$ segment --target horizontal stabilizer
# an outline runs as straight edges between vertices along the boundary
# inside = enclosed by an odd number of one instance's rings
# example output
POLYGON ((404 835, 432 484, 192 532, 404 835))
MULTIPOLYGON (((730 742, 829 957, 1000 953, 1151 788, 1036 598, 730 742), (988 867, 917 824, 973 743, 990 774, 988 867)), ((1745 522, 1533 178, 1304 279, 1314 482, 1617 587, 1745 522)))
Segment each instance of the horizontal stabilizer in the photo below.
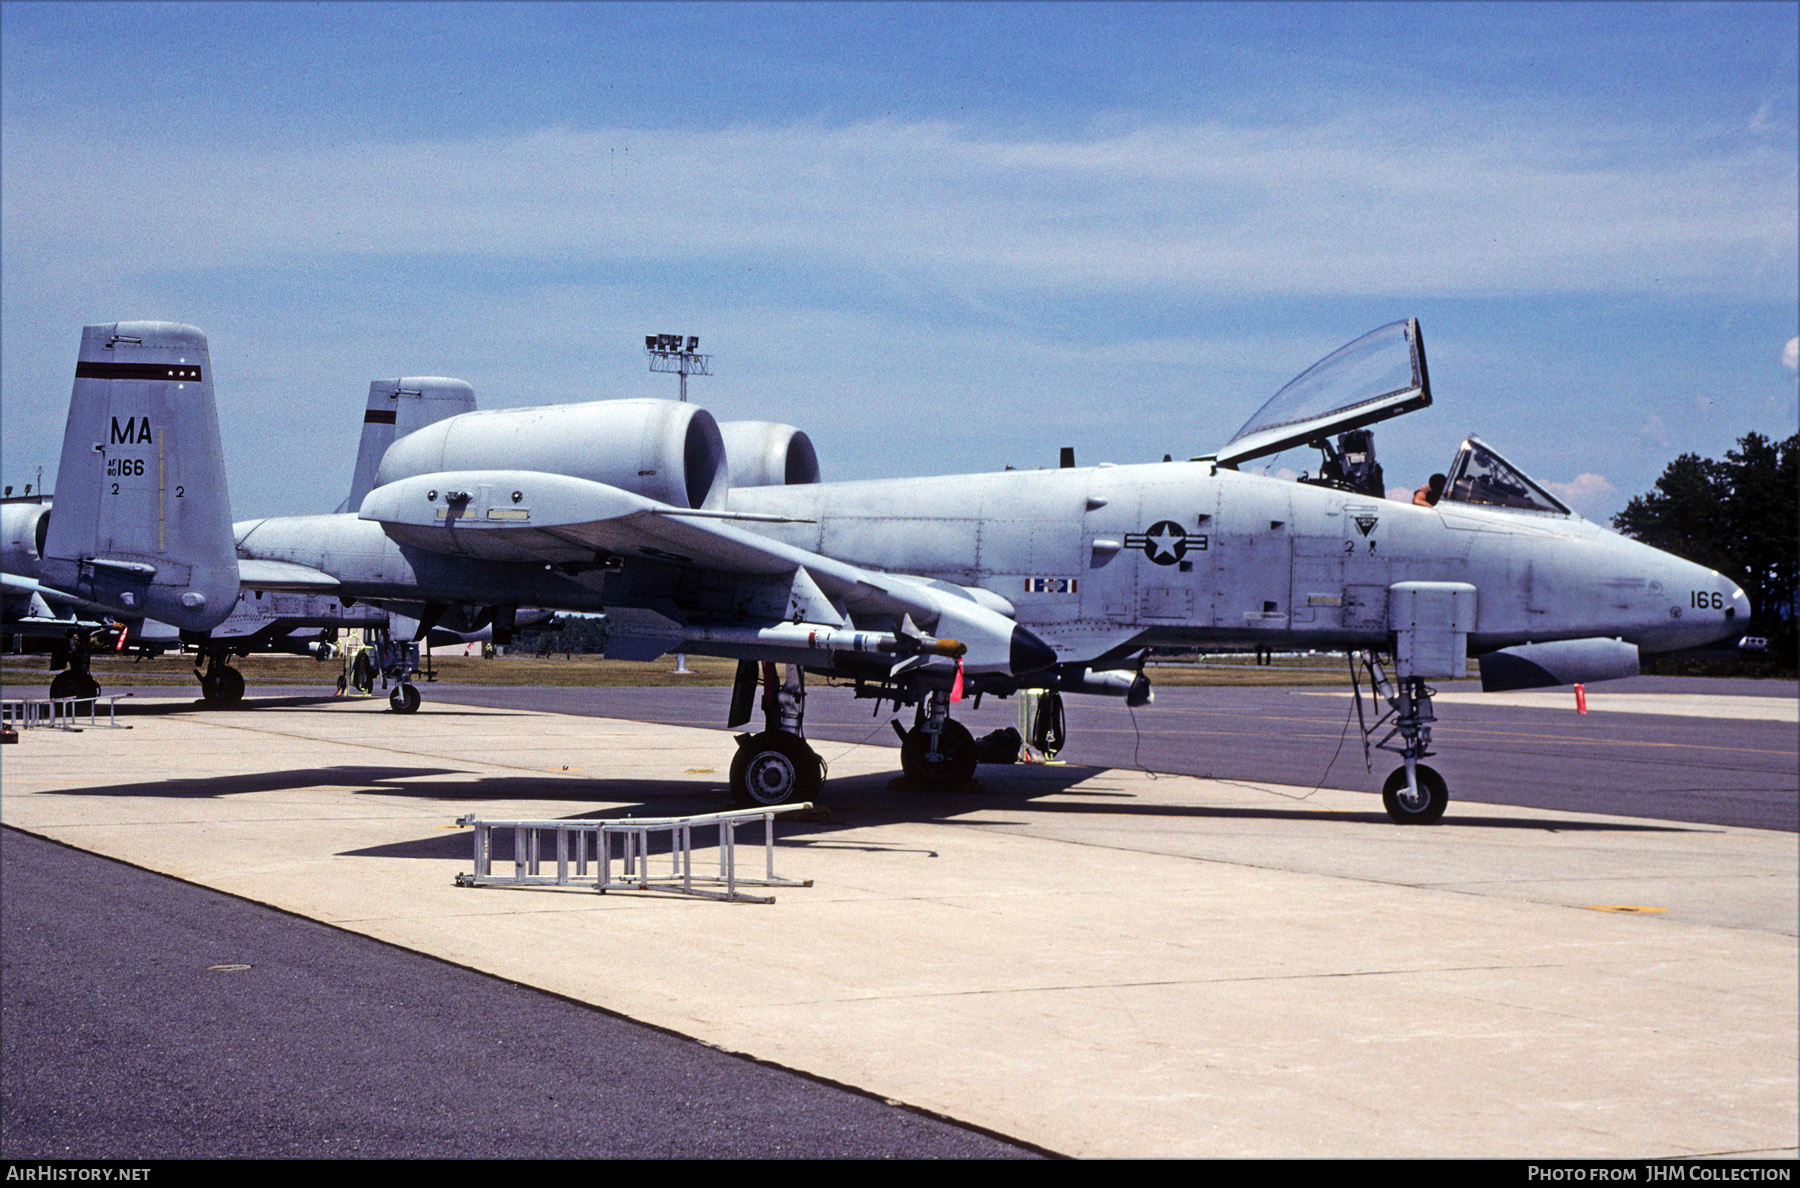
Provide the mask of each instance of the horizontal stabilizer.
MULTIPOLYGON (((122 617, 115 608, 88 600, 43 584, 33 579, 11 574, 0 574, 0 581, 8 599, 28 599, 34 597, 42 600, 41 611, 60 606, 87 616, 87 622, 97 626, 108 620, 122 617)), ((64 630, 80 624, 67 620, 45 618, 46 622, 58 623, 64 630)), ((12 631, 18 623, 28 622, 32 616, 28 615, 16 620, 7 619, 7 630, 12 631)))

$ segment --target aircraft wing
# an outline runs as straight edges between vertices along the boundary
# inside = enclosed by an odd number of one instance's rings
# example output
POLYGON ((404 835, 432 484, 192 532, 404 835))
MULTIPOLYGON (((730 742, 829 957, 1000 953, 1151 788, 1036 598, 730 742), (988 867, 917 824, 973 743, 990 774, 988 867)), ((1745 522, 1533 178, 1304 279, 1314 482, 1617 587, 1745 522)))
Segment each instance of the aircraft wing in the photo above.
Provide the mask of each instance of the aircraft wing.
MULTIPOLYGON (((523 471, 463 471, 418 475, 381 486, 365 497, 359 516, 378 522, 394 541, 433 552, 494 561, 579 565, 606 558, 643 559, 719 575, 735 582, 751 609, 741 617, 771 624, 804 624, 826 629, 854 629, 852 619, 903 621, 966 645, 969 670, 1019 674, 1045 668, 1056 661, 1054 650, 998 610, 962 588, 848 564, 750 532, 735 522, 779 521, 783 518, 680 508, 601 483, 557 474, 523 471)), ((691 640, 713 639, 703 627, 687 635, 691 640)))
MULTIPOLYGON (((106 604, 94 602, 23 576, 11 574, 0 574, 0 582, 7 598, 39 598, 46 604, 67 607, 73 612, 91 616, 88 622, 28 615, 16 621, 19 623, 50 624, 63 628, 80 627, 98 628, 108 621, 126 618, 124 611, 106 604)), ((7 625, 10 631, 15 625, 15 620, 9 619, 7 625)))

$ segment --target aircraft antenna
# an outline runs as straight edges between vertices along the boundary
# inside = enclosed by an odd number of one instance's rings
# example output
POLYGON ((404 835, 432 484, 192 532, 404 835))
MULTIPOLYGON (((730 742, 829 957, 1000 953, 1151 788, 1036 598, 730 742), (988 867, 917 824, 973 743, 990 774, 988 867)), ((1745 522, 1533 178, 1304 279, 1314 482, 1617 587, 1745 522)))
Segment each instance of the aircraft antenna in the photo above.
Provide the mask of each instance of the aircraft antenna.
POLYGON ((650 372, 674 372, 680 375, 680 400, 687 402, 687 378, 690 374, 710 376, 710 356, 697 353, 699 340, 697 336, 685 336, 678 334, 645 335, 645 346, 650 372))

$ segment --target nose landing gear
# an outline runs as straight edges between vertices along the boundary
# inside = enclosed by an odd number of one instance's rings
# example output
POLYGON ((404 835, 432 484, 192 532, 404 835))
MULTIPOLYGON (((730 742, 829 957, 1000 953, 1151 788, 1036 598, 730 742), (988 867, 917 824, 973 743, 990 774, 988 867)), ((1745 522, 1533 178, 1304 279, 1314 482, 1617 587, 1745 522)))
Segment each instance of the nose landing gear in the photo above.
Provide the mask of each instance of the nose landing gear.
POLYGON ((1360 689, 1355 692, 1367 763, 1371 746, 1399 754, 1404 765, 1392 772, 1383 785, 1383 804, 1390 818, 1398 824, 1435 824, 1442 818, 1448 803, 1447 784, 1439 772, 1418 760, 1431 755, 1431 724, 1436 721, 1432 705, 1433 690, 1418 676, 1401 677, 1397 685, 1389 680, 1377 653, 1364 652, 1361 659, 1370 677, 1371 697, 1380 696, 1390 708, 1371 725, 1363 717, 1360 689), (1371 737, 1385 726, 1389 728, 1379 741, 1371 742, 1371 737))
POLYGON ((947 787, 963 784, 972 779, 978 760, 975 741, 968 728, 948 717, 948 691, 932 690, 920 703, 913 730, 902 732, 897 722, 893 725, 901 740, 901 764, 906 777, 917 783, 935 787, 947 787))
MULTIPOLYGON (((78 698, 89 701, 100 696, 101 687, 90 671, 91 639, 85 632, 71 632, 67 642, 54 647, 52 651, 53 666, 63 668, 51 680, 48 692, 52 699, 78 698)), ((85 712, 88 706, 84 704, 81 708, 85 712)))

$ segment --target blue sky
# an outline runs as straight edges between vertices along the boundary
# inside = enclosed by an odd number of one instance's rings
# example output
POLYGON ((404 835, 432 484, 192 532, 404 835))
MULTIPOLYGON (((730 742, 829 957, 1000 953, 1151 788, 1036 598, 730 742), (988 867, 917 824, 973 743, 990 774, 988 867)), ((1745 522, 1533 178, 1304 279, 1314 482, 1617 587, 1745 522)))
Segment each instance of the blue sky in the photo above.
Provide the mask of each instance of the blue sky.
MULTIPOLYGON (((1593 518, 1609 517, 1683 451, 1719 456, 1749 430, 1784 436, 1796 428, 1799 8, 1795 5, 757 5, 0 4, 0 374, 6 483, 52 478, 81 325, 162 317, 208 332, 238 516, 330 510, 346 491, 369 380, 405 374, 466 378, 485 407, 675 393, 675 378, 647 372, 644 333, 698 333, 716 374, 690 381, 691 396, 723 419, 783 419, 813 435, 828 479, 1050 466, 1066 444, 1083 464, 1191 456, 1218 447, 1280 385, 1344 341, 1406 315, 1422 320, 1437 404, 1377 430, 1391 485, 1416 485, 1474 430, 1593 518)), ((1314 458, 1297 450, 1271 465, 1301 470, 1314 458)))

